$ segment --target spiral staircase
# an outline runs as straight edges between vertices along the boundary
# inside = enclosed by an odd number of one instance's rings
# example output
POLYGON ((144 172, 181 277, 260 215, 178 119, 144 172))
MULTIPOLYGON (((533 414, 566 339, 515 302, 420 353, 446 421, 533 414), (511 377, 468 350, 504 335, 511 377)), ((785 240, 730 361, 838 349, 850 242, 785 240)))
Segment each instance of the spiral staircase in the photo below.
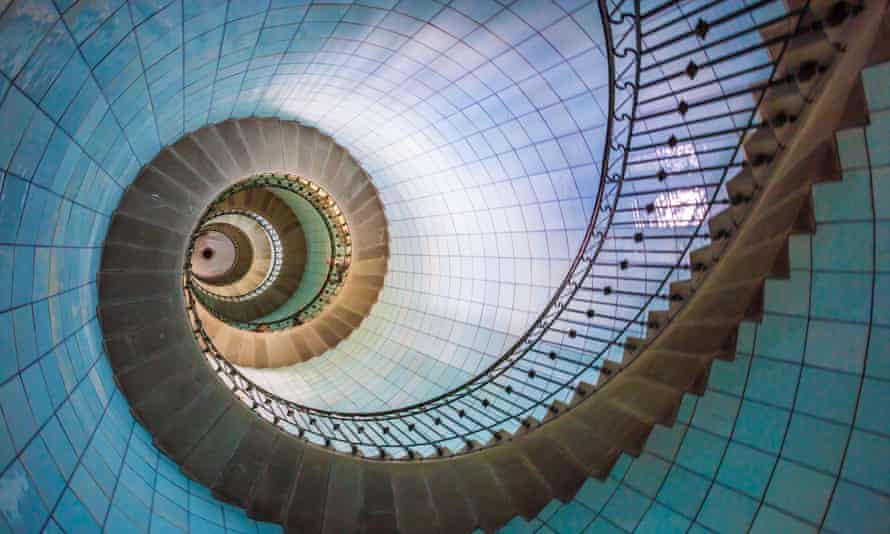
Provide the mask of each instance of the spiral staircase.
MULTIPOLYGON (((348 150, 313 125, 256 111, 187 130, 151 152, 115 201, 113 215, 90 230, 102 240, 83 269, 96 268, 95 320, 75 305, 79 289, 41 316, 36 305, 30 323, 68 332, 67 313, 93 326, 67 335, 50 357, 95 348, 96 360, 67 363, 59 380, 72 400, 50 403, 52 418, 40 424, 27 373, 45 366, 22 361, 19 305, 10 306, 11 348, 22 378, 5 379, 2 406, 12 448, 0 486, 0 508, 9 530, 145 530, 137 511, 147 503, 153 529, 314 532, 629 531, 883 531, 890 525, 887 450, 890 432, 879 408, 889 391, 878 325, 886 324, 883 231, 881 129, 887 124, 890 35, 886 2, 776 1, 651 2, 622 0, 593 5, 608 65, 608 110, 590 215, 578 249, 540 312, 502 353, 483 361, 471 377, 417 402, 382 409, 350 410, 299 400, 272 379, 324 360, 364 330, 380 328, 374 309, 387 304, 390 270, 406 269, 391 236, 405 234, 386 166, 378 182, 348 150), (791 420, 773 428, 751 410, 776 410, 780 357, 761 358, 791 343, 790 319, 800 292, 825 302, 807 311, 806 359, 816 346, 823 318, 870 325, 867 364, 798 361, 791 420), (871 309, 857 320, 855 286, 817 282, 817 262, 837 262, 846 277, 843 258, 851 246, 819 244, 850 220, 871 231, 871 309), (305 227, 285 198, 299 192, 328 224, 328 268, 308 304, 288 308, 312 259, 305 227), (840 398, 834 387, 853 376, 859 385, 838 465, 829 466, 798 445, 804 416, 814 440, 825 440, 840 398), (76 460, 61 459, 53 451, 57 439, 84 443, 76 460), (839 216, 864 188, 870 193, 866 215, 839 216), (88 414, 100 430, 82 440, 72 410, 88 414), (117 464, 106 488, 97 465, 117 464), (67 474, 51 485, 47 460, 67 474), (764 476, 753 457, 773 458, 764 476), (692 505, 698 478, 709 489, 692 505), (772 392, 752 409, 758 387, 772 392), (832 373, 814 390, 815 373, 832 373), (14 411, 22 398, 30 416, 14 411), (96 462, 96 447, 112 450, 96 462), (716 454, 720 470, 704 465, 716 454), (820 483, 831 489, 814 497, 820 483), (751 389, 737 402, 739 387, 751 389)), ((40 6, 17 1, 0 16, 0 36, 17 20, 39 21, 40 6)), ((73 36, 89 9, 51 6, 73 36)), ((16 209, 12 177, 3 185, 3 220, 16 209)), ((127 18, 147 20, 141 8, 125 3, 127 18)), ((2 84, 26 88, 27 78, 7 77, 2 84)), ((27 174, 11 157, 7 177, 27 174)), ((17 254, 11 281, 21 276, 17 254)))

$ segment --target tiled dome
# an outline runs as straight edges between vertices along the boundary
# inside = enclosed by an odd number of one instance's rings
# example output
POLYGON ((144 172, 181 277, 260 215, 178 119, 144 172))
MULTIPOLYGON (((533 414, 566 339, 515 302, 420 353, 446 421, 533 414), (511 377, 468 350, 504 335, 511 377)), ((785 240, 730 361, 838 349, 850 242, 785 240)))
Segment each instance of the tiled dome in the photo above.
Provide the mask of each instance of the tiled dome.
MULTIPOLYGON (((154 445, 115 383, 97 320, 97 271, 110 217, 129 184, 161 149, 208 124, 250 116, 296 120, 330 135, 354 155, 378 187, 389 223, 390 267, 380 300, 358 332, 322 358, 283 372, 251 372, 255 381, 312 405, 351 410, 390 408, 425 399, 464 381, 485 366, 526 330, 564 276, 593 212, 609 102, 606 53, 598 3, 578 1, 386 0, 349 3, 272 0, 0 0, 0 441, 0 532, 280 532, 281 526, 249 520, 243 509, 215 499, 209 489, 190 479, 154 445)), ((815 189, 816 234, 792 238, 790 279, 768 281, 763 322, 743 324, 734 361, 717 361, 703 397, 685 397, 676 425, 656 428, 638 459, 623 455, 605 482, 590 479, 571 503, 553 501, 535 520, 513 519, 506 532, 814 531, 861 532, 885 530, 890 523, 890 322, 890 159, 890 67, 884 63, 862 73, 872 124, 837 134, 844 180, 815 189)))

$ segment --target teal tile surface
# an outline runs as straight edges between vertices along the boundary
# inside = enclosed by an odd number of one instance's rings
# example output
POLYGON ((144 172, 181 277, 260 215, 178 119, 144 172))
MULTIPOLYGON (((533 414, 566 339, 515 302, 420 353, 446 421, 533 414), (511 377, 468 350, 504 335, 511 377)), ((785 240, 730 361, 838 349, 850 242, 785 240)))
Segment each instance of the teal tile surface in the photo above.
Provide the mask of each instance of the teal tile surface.
POLYGON ((890 217, 890 167, 872 168, 872 190, 874 210, 876 218, 885 220, 890 217))
POLYGON ((878 167, 890 165, 890 132, 890 110, 871 110, 870 117, 870 122, 866 129, 866 136, 868 147, 870 165, 874 167, 878 167))
POLYGON ((793 362, 800 362, 803 357, 804 347, 804 341, 807 335, 807 321, 806 317, 766 314, 757 330, 755 350, 757 355, 766 356, 771 358, 793 362))
POLYGON ((573 501, 561 507, 553 516, 551 516, 547 521, 548 526, 558 532, 563 533, 580 533, 592 522, 596 515, 593 511, 576 501, 573 501))
POLYGON ((866 170, 843 171, 843 178, 842 182, 817 184, 813 189, 813 199, 816 218, 818 222, 860 220, 871 216, 871 192, 872 186, 870 173, 866 170))
POLYGON ((825 525, 827 529, 840 532, 846 530, 865 533, 879 533, 885 530, 890 518, 890 499, 885 495, 876 494, 840 479, 825 520, 825 525))
POLYGON ((757 501, 719 485, 714 485, 709 492, 698 518, 701 524, 711 529, 729 533, 743 533, 747 531, 751 524, 757 508, 757 501))
POLYGON ((845 223, 825 224, 819 225, 813 239, 812 247, 813 251, 812 261, 814 270, 823 271, 860 271, 869 272, 873 270, 873 224, 869 222, 853 223, 845 223))
POLYGON ((851 423, 856 403, 859 385, 859 379, 852 375, 844 375, 814 368, 807 367, 803 370, 799 388, 797 392, 796 409, 803 413, 814 415, 847 424, 851 423))
POLYGON ((669 473, 658 496, 658 501, 687 517, 695 517, 704 499, 710 485, 710 481, 684 468, 675 465, 669 473))
POLYGON ((870 109, 885 109, 890 108, 890 96, 885 89, 890 85, 890 64, 884 63, 885 64, 874 65, 862 71, 862 78, 868 104, 870 109))
MULTIPOLYGON (((375 384, 347 385, 319 379, 318 390, 343 392, 355 406, 405 402, 441 387, 414 372, 427 363, 444 384, 462 383, 501 339, 479 326, 499 313, 490 305, 519 295, 501 310, 548 299, 551 278, 559 278, 595 204, 597 172, 608 96, 602 30, 595 3, 454 1, 446 7, 430 2, 372 2, 376 7, 351 3, 249 2, 14 0, 0 3, 0 226, 0 530, 60 532, 281 532, 277 525, 257 524, 192 482, 153 446, 111 378, 95 316, 97 300, 95 278, 108 219, 122 191, 161 147, 207 124, 243 115, 296 116, 332 129, 354 124, 341 133, 384 187, 388 208, 407 236, 435 242, 435 268, 448 292, 480 294, 477 310, 462 310, 464 321, 442 320, 442 337, 428 342, 432 354, 449 334, 459 339, 448 362, 389 346, 406 364, 390 361, 375 384), (440 225, 406 216, 412 208, 394 184, 402 183, 459 220, 468 219, 466 205, 488 229, 466 233, 465 250, 499 250, 498 261, 440 261, 457 244, 436 241, 419 230, 440 225), (408 146, 443 166, 444 176, 411 175, 413 162, 392 166, 386 149, 404 155, 408 146), (287 107, 283 86, 298 79, 325 113, 287 107), (384 148, 375 142, 387 133, 355 113, 392 118, 393 128, 413 134, 384 148), (478 181, 468 202, 439 202, 440 189, 463 179, 478 181), (510 263, 529 243, 561 259, 510 263), (346 87, 357 87, 354 112, 324 106, 342 99, 346 87), (532 230, 513 236, 508 219, 532 230), (510 271, 517 284, 493 285, 510 271), (473 124, 468 136, 456 124, 473 124)), ((870 110, 870 125, 836 134, 844 180, 815 186, 816 235, 791 237, 791 279, 767 281, 764 318, 741 326, 735 360, 714 362, 705 396, 685 398, 673 428, 656 427, 639 459, 623 455, 606 481, 588 480, 571 503, 552 502, 534 521, 513 520, 504 532, 813 532, 885 532, 890 522, 887 409, 890 374, 890 232, 889 65, 868 68, 862 78, 870 110)), ((420 295, 401 286, 382 307, 379 329, 406 338, 415 334, 396 327, 430 320, 424 308, 405 319, 391 309, 420 295)), ((781 14, 781 1, 751 11, 752 19, 764 21, 781 14)), ((408 253, 405 241, 393 241, 402 266, 428 261, 408 253)), ((353 383, 368 377, 352 368, 353 383)))
POLYGON ((609 520, 616 525, 628 531, 633 531, 637 526, 641 520, 649 504, 650 500, 631 489, 625 486, 621 486, 615 493, 607 505, 601 512, 602 516, 609 520))
POLYGON ((646 496, 653 497, 657 495, 662 483, 666 476, 671 464, 651 454, 643 453, 640 457, 635 460, 628 470, 624 480, 625 484, 637 490, 646 496))
POLYGON ((805 465, 811 466, 817 469, 835 474, 839 472, 849 434, 849 426, 798 413, 794 413, 788 428, 782 453, 783 456, 805 465))
POLYGON ((836 141, 841 165, 843 169, 854 169, 866 167, 868 164, 868 157, 864 132, 859 128, 841 131, 836 134, 836 141))
POLYGON ((653 503, 649 510, 644 517, 638 528, 639 532, 685 533, 690 525, 690 520, 672 511, 668 508, 657 503, 653 503))
POLYGON ((813 522, 819 523, 828 503, 834 484, 834 478, 794 463, 783 460, 779 460, 766 494, 766 501, 771 504, 781 509, 813 522))
POLYGON ((751 365, 748 385, 745 391, 745 397, 789 409, 793 401, 800 373, 800 366, 766 358, 754 357, 751 365))
POLYGON ((743 401, 732 438, 741 443, 775 454, 779 451, 790 413, 788 411, 752 401, 743 401))
POLYGON ((843 477, 879 492, 886 496, 890 491, 890 458, 886 453, 890 444, 890 438, 855 429, 851 436, 842 471, 843 477))
POLYGON ((773 312, 794 315, 806 315, 810 305, 809 291, 811 274, 799 271, 793 271, 789 280, 783 280, 767 279, 765 284, 764 307, 764 312, 773 312))
POLYGON ((805 360, 808 365, 818 366, 850 373, 861 373, 863 368, 869 329, 867 325, 815 320, 811 322, 807 343, 805 360))
POLYGON ((812 316, 819 318, 851 321, 864 323, 869 321, 873 280, 872 274, 865 274, 830 272, 814 272, 813 280, 812 316))
POLYGON ((866 370, 866 375, 881 378, 890 379, 890 328, 884 328, 873 325, 870 331, 866 370))
POLYGON ((751 528, 751 533, 764 534, 778 532, 800 534, 814 533, 819 532, 814 526, 774 508, 770 506, 762 506, 759 510, 757 515, 751 528))
POLYGON ((753 498, 758 499, 762 497, 767 485, 775 464, 776 457, 734 442, 729 445, 717 476, 717 481, 736 490, 740 491, 753 498))
POLYGON ((726 439, 691 427, 687 432, 682 446, 676 460, 678 464, 699 474, 710 478, 715 475, 722 457, 726 444, 726 439))
POLYGON ((884 435, 890 435, 890 381, 866 378, 862 383, 855 425, 860 428, 884 435))

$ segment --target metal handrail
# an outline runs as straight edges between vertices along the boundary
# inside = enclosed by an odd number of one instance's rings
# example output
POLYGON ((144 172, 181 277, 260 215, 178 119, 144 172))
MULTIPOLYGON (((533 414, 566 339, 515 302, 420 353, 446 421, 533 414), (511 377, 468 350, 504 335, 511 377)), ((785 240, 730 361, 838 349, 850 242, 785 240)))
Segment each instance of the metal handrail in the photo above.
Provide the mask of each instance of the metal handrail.
POLYGON ((499 440, 506 426, 529 425, 530 418, 541 419, 552 409, 554 400, 568 400, 580 389, 589 394, 587 382, 598 383, 619 372, 623 352, 637 347, 628 337, 643 336, 651 325, 647 312, 661 310, 685 297, 666 291, 672 281, 689 277, 689 251, 727 235, 710 236, 701 230, 715 210, 751 199, 730 198, 724 187, 729 172, 770 163, 744 161, 741 148, 747 134, 758 127, 757 115, 766 90, 790 79, 776 76, 786 43, 810 27, 800 25, 809 6, 770 19, 772 24, 789 23, 790 29, 753 47, 749 39, 764 27, 754 16, 756 9, 781 5, 781 0, 767 0, 735 9, 735 0, 715 0, 709 7, 729 6, 720 13, 719 25, 730 24, 735 37, 708 42, 706 36, 716 28, 700 17, 696 24, 681 17, 663 21, 677 2, 671 1, 643 13, 638 0, 599 1, 607 49, 610 104, 598 192, 594 211, 578 253, 551 301, 523 336, 487 368, 463 384, 433 398, 401 408, 361 413, 318 409, 283 399, 248 380, 220 354, 204 331, 195 312, 190 314, 201 348, 218 377, 259 415, 283 430, 341 451, 398 459, 412 459, 419 455, 470 451, 487 442, 499 440), (655 53, 667 42, 673 47, 687 38, 696 42, 686 55, 674 53, 669 62, 655 53), (750 94, 756 103, 738 108, 739 95, 750 94), (780 45, 778 58, 770 60, 765 47, 780 45), (746 57, 760 68, 732 63, 746 57))

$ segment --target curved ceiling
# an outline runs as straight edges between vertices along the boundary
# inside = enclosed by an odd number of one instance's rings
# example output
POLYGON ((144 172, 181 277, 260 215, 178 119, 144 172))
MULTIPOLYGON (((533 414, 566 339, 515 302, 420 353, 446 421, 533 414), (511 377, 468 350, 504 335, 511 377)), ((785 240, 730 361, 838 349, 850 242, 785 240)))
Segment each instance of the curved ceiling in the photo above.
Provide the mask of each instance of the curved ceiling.
MULTIPOLYGON (((174 463, 156 449, 114 383, 96 318, 95 274, 109 216, 124 188, 163 145, 206 123, 233 115, 278 113, 281 109, 259 89, 283 75, 320 93, 339 92, 340 77, 321 85, 320 66, 279 53, 295 44, 308 6, 293 7, 300 17, 287 18, 276 1, 267 21, 286 25, 277 53, 266 40, 273 29, 254 26, 238 34, 247 1, 219 7, 216 2, 80 1, 0 1, 0 158, 0 339, 11 357, 2 359, 0 447, 4 468, 0 483, 9 492, 3 519, 12 529, 71 527, 125 531, 140 527, 202 531, 224 527, 273 533, 275 526, 254 524, 238 508, 213 500, 209 491, 179 472, 174 463), (241 42, 220 48, 223 33, 241 42)), ((770 318, 750 330, 736 361, 715 366, 707 396, 684 403, 679 425, 653 436, 640 459, 623 458, 606 483, 589 481, 573 503, 549 505, 530 527, 574 528, 592 521, 590 528, 650 530, 665 523, 693 529, 864 531, 888 525, 888 485, 886 393, 890 331, 886 326, 888 304, 886 250, 875 232, 888 232, 887 219, 887 170, 885 157, 887 101, 882 98, 878 125, 842 136, 842 160, 851 164, 844 184, 828 184, 816 215, 830 213, 829 231, 793 242, 791 281, 772 281, 770 318), (876 271, 851 272, 849 265, 833 265, 836 258, 874 261, 876 271), (859 255, 826 253, 842 243, 876 244, 859 255), (827 306, 866 293, 856 307, 827 306), (788 376, 797 401, 775 381, 788 376), (808 325, 809 338, 787 325, 808 325), (840 326, 856 334, 835 335, 840 326)), ((885 96, 890 69, 885 65, 864 80, 869 98, 885 96)), ((450 3, 453 9, 483 17, 502 8, 477 0, 450 3)), ((573 165, 573 180, 581 200, 591 195, 585 164, 573 165)), ((519 203, 541 207, 551 196, 529 182, 535 200, 519 203)), ((356 151, 355 138, 373 139, 376 133, 341 134, 341 139, 356 151)), ((394 190, 380 164, 372 170, 389 195, 394 190)), ((572 19, 592 33, 599 26, 575 11, 572 19)), ((526 107, 506 112, 543 119, 545 114, 526 107)), ((581 106, 574 118, 598 113, 595 107, 581 106)), ((593 137, 598 122, 580 127, 593 137)), ((282 80, 281 101, 291 96, 282 80)), ((392 116, 384 115, 374 123, 387 125, 392 116)), ((528 527, 518 518, 510 528, 528 527)), ((588 61, 592 49, 578 51, 588 61)), ((333 35, 324 46, 340 43, 333 35)))
POLYGON ((78 234, 100 239, 122 190, 162 147, 206 124, 252 115, 298 119, 331 135, 360 161, 380 190, 391 232, 390 267, 382 297, 361 329, 325 357, 280 371, 245 371, 258 383, 291 400, 342 410, 388 408, 424 399, 465 380, 504 351, 529 325, 563 277, 589 219, 597 186, 608 91, 598 8, 595 2, 522 0, 507 6, 484 0, 329 3, 283 2, 55 2, 15 2, 4 14, 3 45, 0 49, 1 92, 14 80, 0 115, 31 126, 0 142, 0 159, 7 159, 25 131, 50 157, 19 153, 11 168, 45 188, 76 199, 73 225, 78 234))

